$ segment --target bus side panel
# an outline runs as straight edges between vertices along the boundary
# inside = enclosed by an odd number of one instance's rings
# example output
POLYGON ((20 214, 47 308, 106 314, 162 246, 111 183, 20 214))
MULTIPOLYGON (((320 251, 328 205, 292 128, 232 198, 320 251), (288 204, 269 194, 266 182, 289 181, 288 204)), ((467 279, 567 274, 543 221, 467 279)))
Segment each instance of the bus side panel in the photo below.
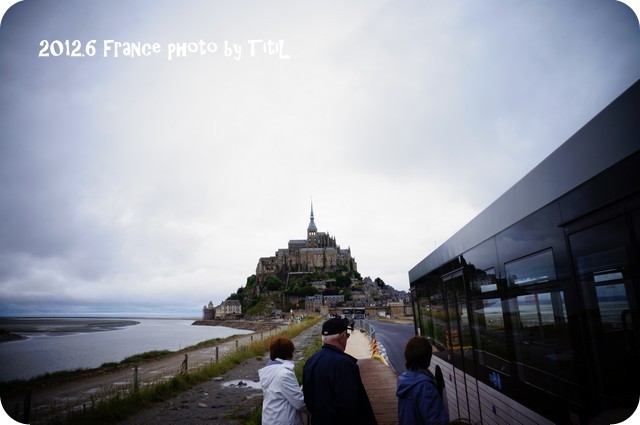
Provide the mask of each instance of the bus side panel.
POLYGON ((498 391, 455 368, 448 362, 434 355, 431 364, 431 369, 435 374, 435 365, 440 366, 445 380, 445 399, 450 421, 460 418, 469 419, 474 423, 482 422, 483 425, 554 425, 552 422, 524 406, 506 397, 498 391), (467 408, 467 396, 469 401, 470 416, 467 408), (469 392, 465 393, 465 384, 469 392), (478 393, 472 390, 478 387, 478 393), (476 404, 479 398, 480 405, 476 404))

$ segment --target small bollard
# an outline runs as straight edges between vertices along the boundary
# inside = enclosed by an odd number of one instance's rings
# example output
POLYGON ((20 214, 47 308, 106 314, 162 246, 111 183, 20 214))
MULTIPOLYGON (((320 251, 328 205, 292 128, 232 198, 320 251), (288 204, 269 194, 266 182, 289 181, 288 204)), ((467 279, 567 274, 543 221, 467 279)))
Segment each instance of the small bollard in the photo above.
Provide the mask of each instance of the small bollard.
POLYGON ((235 341, 236 349, 237 352, 238 348, 239 341, 237 338, 235 341))
POLYGON ((215 348, 215 353, 216 363, 220 362, 219 361, 219 350, 217 345, 215 348))

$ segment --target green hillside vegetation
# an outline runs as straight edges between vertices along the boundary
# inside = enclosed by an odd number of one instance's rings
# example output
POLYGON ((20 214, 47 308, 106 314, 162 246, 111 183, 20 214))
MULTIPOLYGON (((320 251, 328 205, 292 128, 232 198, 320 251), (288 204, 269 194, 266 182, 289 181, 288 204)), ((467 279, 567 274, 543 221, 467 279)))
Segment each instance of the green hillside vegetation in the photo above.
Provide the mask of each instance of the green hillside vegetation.
POLYGON ((256 275, 248 276, 245 287, 239 287, 237 291, 229 296, 228 300, 239 300, 242 305, 243 311, 246 316, 268 316, 275 310, 288 311, 292 309, 299 309, 304 308, 304 298, 321 293, 325 295, 336 295, 343 294, 346 302, 351 299, 351 289, 362 290, 362 276, 357 272, 344 267, 339 271, 327 273, 315 273, 293 274, 289 275, 287 281, 275 276, 268 277, 263 284, 257 287, 256 275), (312 285, 313 282, 324 282, 327 288, 321 291, 312 285), (301 297, 297 303, 293 303, 289 300, 291 296, 301 297))

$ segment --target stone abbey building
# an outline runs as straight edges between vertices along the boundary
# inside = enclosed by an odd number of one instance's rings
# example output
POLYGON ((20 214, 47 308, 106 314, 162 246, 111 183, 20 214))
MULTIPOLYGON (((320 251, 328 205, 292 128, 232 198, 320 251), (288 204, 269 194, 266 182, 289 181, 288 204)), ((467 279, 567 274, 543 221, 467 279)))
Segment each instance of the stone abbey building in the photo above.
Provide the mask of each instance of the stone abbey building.
POLYGON ((256 270, 256 282, 261 285, 270 276, 275 276, 285 281, 290 273, 319 272, 332 272, 345 269, 357 271, 356 259, 351 256, 350 248, 342 249, 337 244, 335 238, 324 232, 318 232, 314 220, 313 205, 311 205, 310 221, 308 226, 306 239, 290 240, 287 248, 277 249, 275 256, 260 258, 256 270))

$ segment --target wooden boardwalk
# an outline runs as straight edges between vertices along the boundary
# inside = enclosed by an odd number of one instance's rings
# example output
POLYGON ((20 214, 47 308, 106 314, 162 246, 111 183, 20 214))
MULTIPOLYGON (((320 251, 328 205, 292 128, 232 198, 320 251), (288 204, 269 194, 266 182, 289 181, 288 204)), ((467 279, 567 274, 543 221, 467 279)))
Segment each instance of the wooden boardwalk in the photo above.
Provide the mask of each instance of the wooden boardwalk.
POLYGON ((374 358, 358 359, 361 376, 376 417, 378 425, 398 425, 396 388, 397 376, 391 367, 384 364, 379 360, 374 358))
POLYGON ((372 348, 368 337, 362 332, 354 331, 349 338, 345 352, 358 359, 358 363, 362 380, 371 403, 378 425, 398 425, 396 388, 397 380, 397 376, 392 368, 376 358, 372 358, 372 348))

